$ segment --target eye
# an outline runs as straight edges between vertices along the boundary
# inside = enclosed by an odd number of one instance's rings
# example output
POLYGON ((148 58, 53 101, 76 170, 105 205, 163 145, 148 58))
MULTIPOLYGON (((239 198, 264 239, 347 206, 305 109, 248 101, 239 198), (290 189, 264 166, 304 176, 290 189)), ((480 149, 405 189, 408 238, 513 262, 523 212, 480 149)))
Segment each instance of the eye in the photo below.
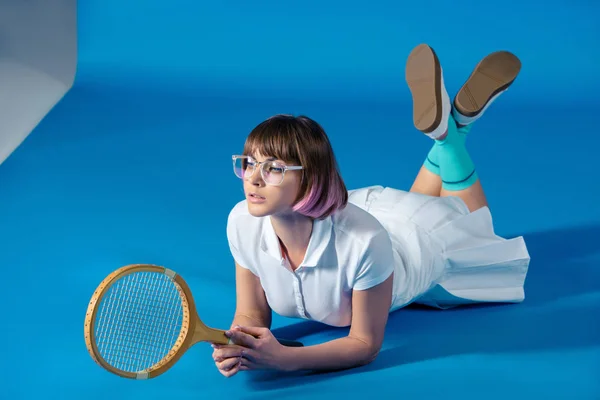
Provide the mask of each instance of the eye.
POLYGON ((267 165, 267 168, 268 172, 273 173, 283 173, 285 167, 277 163, 273 162, 267 165))

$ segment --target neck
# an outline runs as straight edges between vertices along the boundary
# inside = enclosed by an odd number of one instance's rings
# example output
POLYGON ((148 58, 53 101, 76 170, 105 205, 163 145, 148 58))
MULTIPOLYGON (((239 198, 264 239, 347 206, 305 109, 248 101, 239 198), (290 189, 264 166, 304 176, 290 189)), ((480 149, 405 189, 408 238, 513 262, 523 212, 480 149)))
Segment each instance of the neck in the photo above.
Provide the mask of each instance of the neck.
POLYGON ((271 222, 276 234, 286 250, 293 253, 304 253, 308 246, 312 232, 313 222, 311 218, 295 213, 292 214, 271 216, 271 222))

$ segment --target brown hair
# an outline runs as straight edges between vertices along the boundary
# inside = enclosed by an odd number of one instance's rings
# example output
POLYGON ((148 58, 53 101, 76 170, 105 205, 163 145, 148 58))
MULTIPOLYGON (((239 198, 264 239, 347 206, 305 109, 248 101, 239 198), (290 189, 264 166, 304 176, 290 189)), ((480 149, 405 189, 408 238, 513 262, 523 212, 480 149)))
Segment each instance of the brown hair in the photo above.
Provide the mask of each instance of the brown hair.
POLYGON ((313 218, 320 219, 325 218, 337 210, 346 206, 348 199, 347 189, 339 171, 338 165, 330 142, 323 128, 315 121, 305 116, 296 116, 278 114, 262 122, 253 129, 247 139, 243 151, 245 155, 253 155, 257 153, 267 156, 272 156, 289 163, 303 166, 301 172, 303 176, 298 197, 294 206, 294 211, 313 218))

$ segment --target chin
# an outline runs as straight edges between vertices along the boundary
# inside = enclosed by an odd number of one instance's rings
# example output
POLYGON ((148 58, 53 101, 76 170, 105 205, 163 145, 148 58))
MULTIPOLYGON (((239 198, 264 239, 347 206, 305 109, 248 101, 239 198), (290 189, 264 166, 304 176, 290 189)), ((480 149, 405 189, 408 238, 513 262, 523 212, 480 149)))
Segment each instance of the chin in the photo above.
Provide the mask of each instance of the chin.
POLYGON ((248 201, 247 206, 248 210, 251 215, 255 217, 261 217, 270 216, 273 212, 273 211, 270 207, 265 204, 253 204, 249 202, 248 201))

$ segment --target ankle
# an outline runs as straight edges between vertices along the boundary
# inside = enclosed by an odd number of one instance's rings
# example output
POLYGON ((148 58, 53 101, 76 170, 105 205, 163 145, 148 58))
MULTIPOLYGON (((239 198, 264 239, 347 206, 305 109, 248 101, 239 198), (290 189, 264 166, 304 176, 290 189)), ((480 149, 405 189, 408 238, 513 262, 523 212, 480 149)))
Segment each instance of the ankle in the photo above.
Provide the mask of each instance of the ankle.
POLYGON ((436 139, 436 142, 441 143, 445 142, 445 138, 446 139, 448 135, 448 131, 447 129, 436 139))

